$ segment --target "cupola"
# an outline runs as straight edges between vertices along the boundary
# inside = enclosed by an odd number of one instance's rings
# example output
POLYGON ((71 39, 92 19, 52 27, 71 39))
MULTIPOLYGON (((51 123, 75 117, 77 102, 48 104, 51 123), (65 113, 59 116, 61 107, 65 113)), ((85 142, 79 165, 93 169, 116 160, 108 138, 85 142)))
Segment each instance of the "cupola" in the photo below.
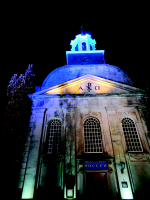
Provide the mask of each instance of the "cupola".
POLYGON ((72 46, 71 51, 90 51, 95 50, 95 46, 96 42, 94 38, 93 40, 91 37, 92 36, 88 34, 82 35, 84 34, 79 34, 78 36, 77 34, 74 40, 71 40, 70 45, 72 46))
POLYGON ((80 65, 97 64, 103 64, 105 63, 104 56, 104 50, 96 50, 95 46, 96 44, 96 43, 95 39, 92 39, 90 34, 85 33, 87 34, 83 34, 83 30, 81 26, 81 34, 76 35, 74 40, 71 40, 70 44, 71 46, 71 51, 66 51, 66 55, 67 65, 80 65))

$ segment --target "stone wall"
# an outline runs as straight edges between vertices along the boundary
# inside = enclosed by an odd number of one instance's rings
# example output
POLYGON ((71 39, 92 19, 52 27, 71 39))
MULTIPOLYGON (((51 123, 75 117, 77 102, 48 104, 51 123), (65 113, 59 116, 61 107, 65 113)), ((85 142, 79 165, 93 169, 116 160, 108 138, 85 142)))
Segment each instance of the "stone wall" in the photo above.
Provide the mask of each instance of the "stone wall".
MULTIPOLYGON (((144 123, 141 118, 137 108, 140 108, 140 96, 127 94, 118 96, 114 95, 105 96, 107 95, 95 96, 82 96, 54 98, 36 99, 34 103, 33 111, 34 115, 34 125, 33 134, 30 147, 28 163, 27 164, 24 184, 22 198, 25 198, 27 194, 33 197, 35 185, 35 179, 37 171, 38 156, 42 131, 42 127, 45 107, 47 109, 44 121, 44 129, 45 131, 50 119, 57 118, 61 119, 62 123, 62 134, 61 136, 63 148, 63 154, 56 167, 61 173, 57 175, 57 184, 62 191, 65 187, 66 175, 70 174, 74 179, 74 189, 77 189, 80 194, 82 194, 84 189, 84 177, 79 169, 83 167, 82 163, 77 163, 77 159, 93 159, 103 161, 101 160, 111 159, 112 164, 109 164, 108 177, 108 182, 110 191, 116 199, 120 192, 122 198, 124 198, 125 192, 126 189, 122 189, 122 182, 124 178, 128 183, 128 191, 126 192, 132 200, 132 193, 137 194, 145 188, 146 188, 149 183, 149 165, 147 161, 142 163, 138 162, 130 162, 126 155, 127 151, 121 125, 121 119, 126 116, 135 119, 136 124, 141 138, 144 151, 150 152, 148 143, 145 134, 144 123), (85 119, 90 116, 96 117, 100 122, 103 141, 104 153, 98 156, 95 154, 89 155, 84 153, 84 139, 83 124, 85 119), (121 161, 125 162, 125 167, 124 174, 121 173, 120 163, 121 161), (72 166, 70 170, 68 165, 71 161, 72 166), (140 169, 144 169, 143 173, 140 169)), ((43 163, 41 166, 41 172, 39 186, 44 186, 44 177, 46 177, 48 165, 43 163)))

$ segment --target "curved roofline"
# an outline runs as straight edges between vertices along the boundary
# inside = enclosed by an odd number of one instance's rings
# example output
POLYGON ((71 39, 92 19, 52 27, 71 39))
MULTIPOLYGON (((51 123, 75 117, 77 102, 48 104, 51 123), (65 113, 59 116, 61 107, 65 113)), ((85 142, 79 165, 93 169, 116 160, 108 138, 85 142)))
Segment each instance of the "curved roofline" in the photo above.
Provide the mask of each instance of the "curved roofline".
MULTIPOLYGON (((65 66, 61 66, 53 70, 53 71, 49 73, 43 82, 41 86, 45 86, 46 82, 49 80, 50 76, 61 68, 66 68, 72 66, 77 67, 81 65, 74 65, 76 66, 72 65, 63 65, 65 66)), ((133 83, 131 79, 128 75, 126 71, 125 71, 119 67, 114 65, 105 64, 92 64, 94 65, 90 64, 88 65, 87 63, 85 67, 88 66, 92 65, 90 66, 96 66, 97 65, 97 66, 101 65, 112 66, 118 69, 128 76, 128 77, 132 83, 133 86, 133 83)), ((82 67, 84 66, 83 64, 82 67)))
MULTIPOLYGON (((64 67, 64 66, 59 67, 55 69, 47 75, 47 77, 44 79, 44 81, 43 81, 42 86, 44 86, 51 75, 60 68, 64 67)), ((65 65, 66 66, 66 65, 65 65)))

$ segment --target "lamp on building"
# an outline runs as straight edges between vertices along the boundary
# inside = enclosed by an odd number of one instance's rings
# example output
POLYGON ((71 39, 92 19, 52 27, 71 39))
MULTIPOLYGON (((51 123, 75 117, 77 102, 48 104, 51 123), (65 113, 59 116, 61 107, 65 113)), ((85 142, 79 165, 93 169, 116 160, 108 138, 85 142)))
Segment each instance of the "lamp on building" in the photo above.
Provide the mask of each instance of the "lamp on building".
POLYGON ((122 161, 120 162, 121 166, 121 173, 124 173, 125 165, 126 164, 122 161))

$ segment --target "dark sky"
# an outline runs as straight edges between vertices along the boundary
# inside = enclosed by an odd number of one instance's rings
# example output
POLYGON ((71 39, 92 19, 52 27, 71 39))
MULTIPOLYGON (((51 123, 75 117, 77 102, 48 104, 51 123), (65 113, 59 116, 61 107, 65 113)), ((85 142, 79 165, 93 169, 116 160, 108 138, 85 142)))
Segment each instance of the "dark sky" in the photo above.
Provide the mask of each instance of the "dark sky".
POLYGON ((80 22, 70 23, 65 22, 61 23, 45 24, 40 26, 36 26, 36 32, 31 26, 28 28, 22 25, 18 26, 17 25, 12 27, 8 25, 7 31, 12 31, 8 38, 5 30, 4 32, 5 43, 3 53, 4 63, 2 67, 3 69, 3 74, 4 78, 2 82, 3 86, 3 101, 5 102, 7 86, 11 78, 14 74, 24 74, 27 68, 29 63, 33 65, 34 72, 36 76, 35 81, 35 85, 41 85, 45 78, 52 70, 57 68, 66 64, 66 51, 70 51, 70 41, 74 39, 76 35, 80 33, 80 30, 82 23, 86 33, 91 34, 93 39, 97 41, 96 48, 98 50, 105 50, 105 63, 117 66, 126 71, 132 80, 135 87, 144 88, 144 82, 149 76, 148 68, 149 68, 148 56, 149 52, 148 37, 148 28, 144 23, 139 23, 139 21, 130 19, 121 23, 114 23, 114 21, 108 24, 103 22, 100 20, 94 21, 90 23, 86 21, 85 23, 80 22))

